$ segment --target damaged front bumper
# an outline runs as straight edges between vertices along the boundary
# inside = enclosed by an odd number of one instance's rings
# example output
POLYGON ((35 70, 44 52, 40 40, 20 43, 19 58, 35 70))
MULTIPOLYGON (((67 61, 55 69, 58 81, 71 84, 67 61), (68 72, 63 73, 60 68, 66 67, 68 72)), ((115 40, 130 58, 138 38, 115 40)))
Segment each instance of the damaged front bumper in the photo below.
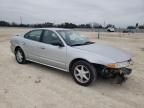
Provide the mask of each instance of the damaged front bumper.
POLYGON ((101 74, 103 77, 104 78, 114 78, 115 79, 115 83, 120 84, 121 84, 127 80, 127 76, 131 74, 132 73, 132 69, 124 67, 125 68, 119 68, 115 69, 109 68, 104 68, 101 74))
POLYGON ((133 69, 127 68, 121 68, 120 70, 119 68, 120 74, 128 75, 131 74, 132 70, 133 69))
POLYGON ((131 74, 132 70, 133 69, 126 68, 122 68, 118 70, 120 71, 119 72, 115 74, 115 79, 117 84, 121 84, 127 80, 127 75, 131 74))

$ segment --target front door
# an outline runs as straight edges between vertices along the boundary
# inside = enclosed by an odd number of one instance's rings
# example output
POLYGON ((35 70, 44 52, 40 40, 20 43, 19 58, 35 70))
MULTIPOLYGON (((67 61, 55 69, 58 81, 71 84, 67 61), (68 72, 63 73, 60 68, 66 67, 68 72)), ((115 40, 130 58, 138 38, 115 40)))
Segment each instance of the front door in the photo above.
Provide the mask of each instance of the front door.
POLYGON ((40 55, 40 56, 42 60, 42 62, 48 65, 50 65, 58 68, 65 69, 66 69, 66 63, 65 65, 66 59, 66 48, 65 46, 61 47, 56 44, 58 43, 63 44, 58 35, 54 32, 49 30, 45 30, 41 39, 41 44, 39 44, 40 50, 41 48, 40 55))

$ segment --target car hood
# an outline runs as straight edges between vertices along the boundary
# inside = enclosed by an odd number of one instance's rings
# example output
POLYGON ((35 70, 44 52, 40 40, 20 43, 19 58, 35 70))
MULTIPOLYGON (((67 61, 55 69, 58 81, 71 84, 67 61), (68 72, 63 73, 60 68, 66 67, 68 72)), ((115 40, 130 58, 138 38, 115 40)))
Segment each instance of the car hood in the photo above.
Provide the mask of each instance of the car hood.
POLYGON ((86 51, 90 53, 94 53, 94 54, 102 56, 110 59, 116 62, 121 62, 129 60, 131 57, 132 56, 128 53, 120 49, 112 47, 107 45, 97 44, 96 43, 94 44, 79 46, 75 46, 75 48, 86 51))

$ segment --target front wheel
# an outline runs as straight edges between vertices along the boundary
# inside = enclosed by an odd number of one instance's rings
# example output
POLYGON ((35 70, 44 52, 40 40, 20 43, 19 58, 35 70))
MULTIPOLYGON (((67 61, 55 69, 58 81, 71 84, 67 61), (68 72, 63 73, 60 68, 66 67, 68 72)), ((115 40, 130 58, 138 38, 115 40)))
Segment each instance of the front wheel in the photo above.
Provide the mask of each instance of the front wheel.
POLYGON ((73 64, 71 71, 73 78, 77 83, 83 86, 87 86, 91 84, 93 82, 94 82, 97 76, 96 70, 94 66, 91 64, 85 61, 81 61, 83 60, 79 61, 73 64))
POLYGON ((18 48, 15 52, 15 56, 16 60, 19 64, 23 64, 26 63, 25 55, 22 49, 20 48, 18 48))

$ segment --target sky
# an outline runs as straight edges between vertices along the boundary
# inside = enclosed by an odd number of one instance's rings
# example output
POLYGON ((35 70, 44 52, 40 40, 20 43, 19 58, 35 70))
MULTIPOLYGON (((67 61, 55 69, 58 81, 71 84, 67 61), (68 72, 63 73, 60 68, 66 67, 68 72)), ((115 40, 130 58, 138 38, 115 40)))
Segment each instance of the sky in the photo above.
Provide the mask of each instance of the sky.
POLYGON ((0 20, 7 20, 5 21, 20 23, 20 15, 23 23, 26 24, 31 23, 29 24, 38 23, 48 22, 57 23, 70 22, 78 24, 85 23, 89 23, 96 22, 103 25, 109 24, 113 24, 117 26, 118 27, 125 27, 129 25, 134 25, 138 22, 140 24, 144 24, 144 0, 0 0, 0 20))

